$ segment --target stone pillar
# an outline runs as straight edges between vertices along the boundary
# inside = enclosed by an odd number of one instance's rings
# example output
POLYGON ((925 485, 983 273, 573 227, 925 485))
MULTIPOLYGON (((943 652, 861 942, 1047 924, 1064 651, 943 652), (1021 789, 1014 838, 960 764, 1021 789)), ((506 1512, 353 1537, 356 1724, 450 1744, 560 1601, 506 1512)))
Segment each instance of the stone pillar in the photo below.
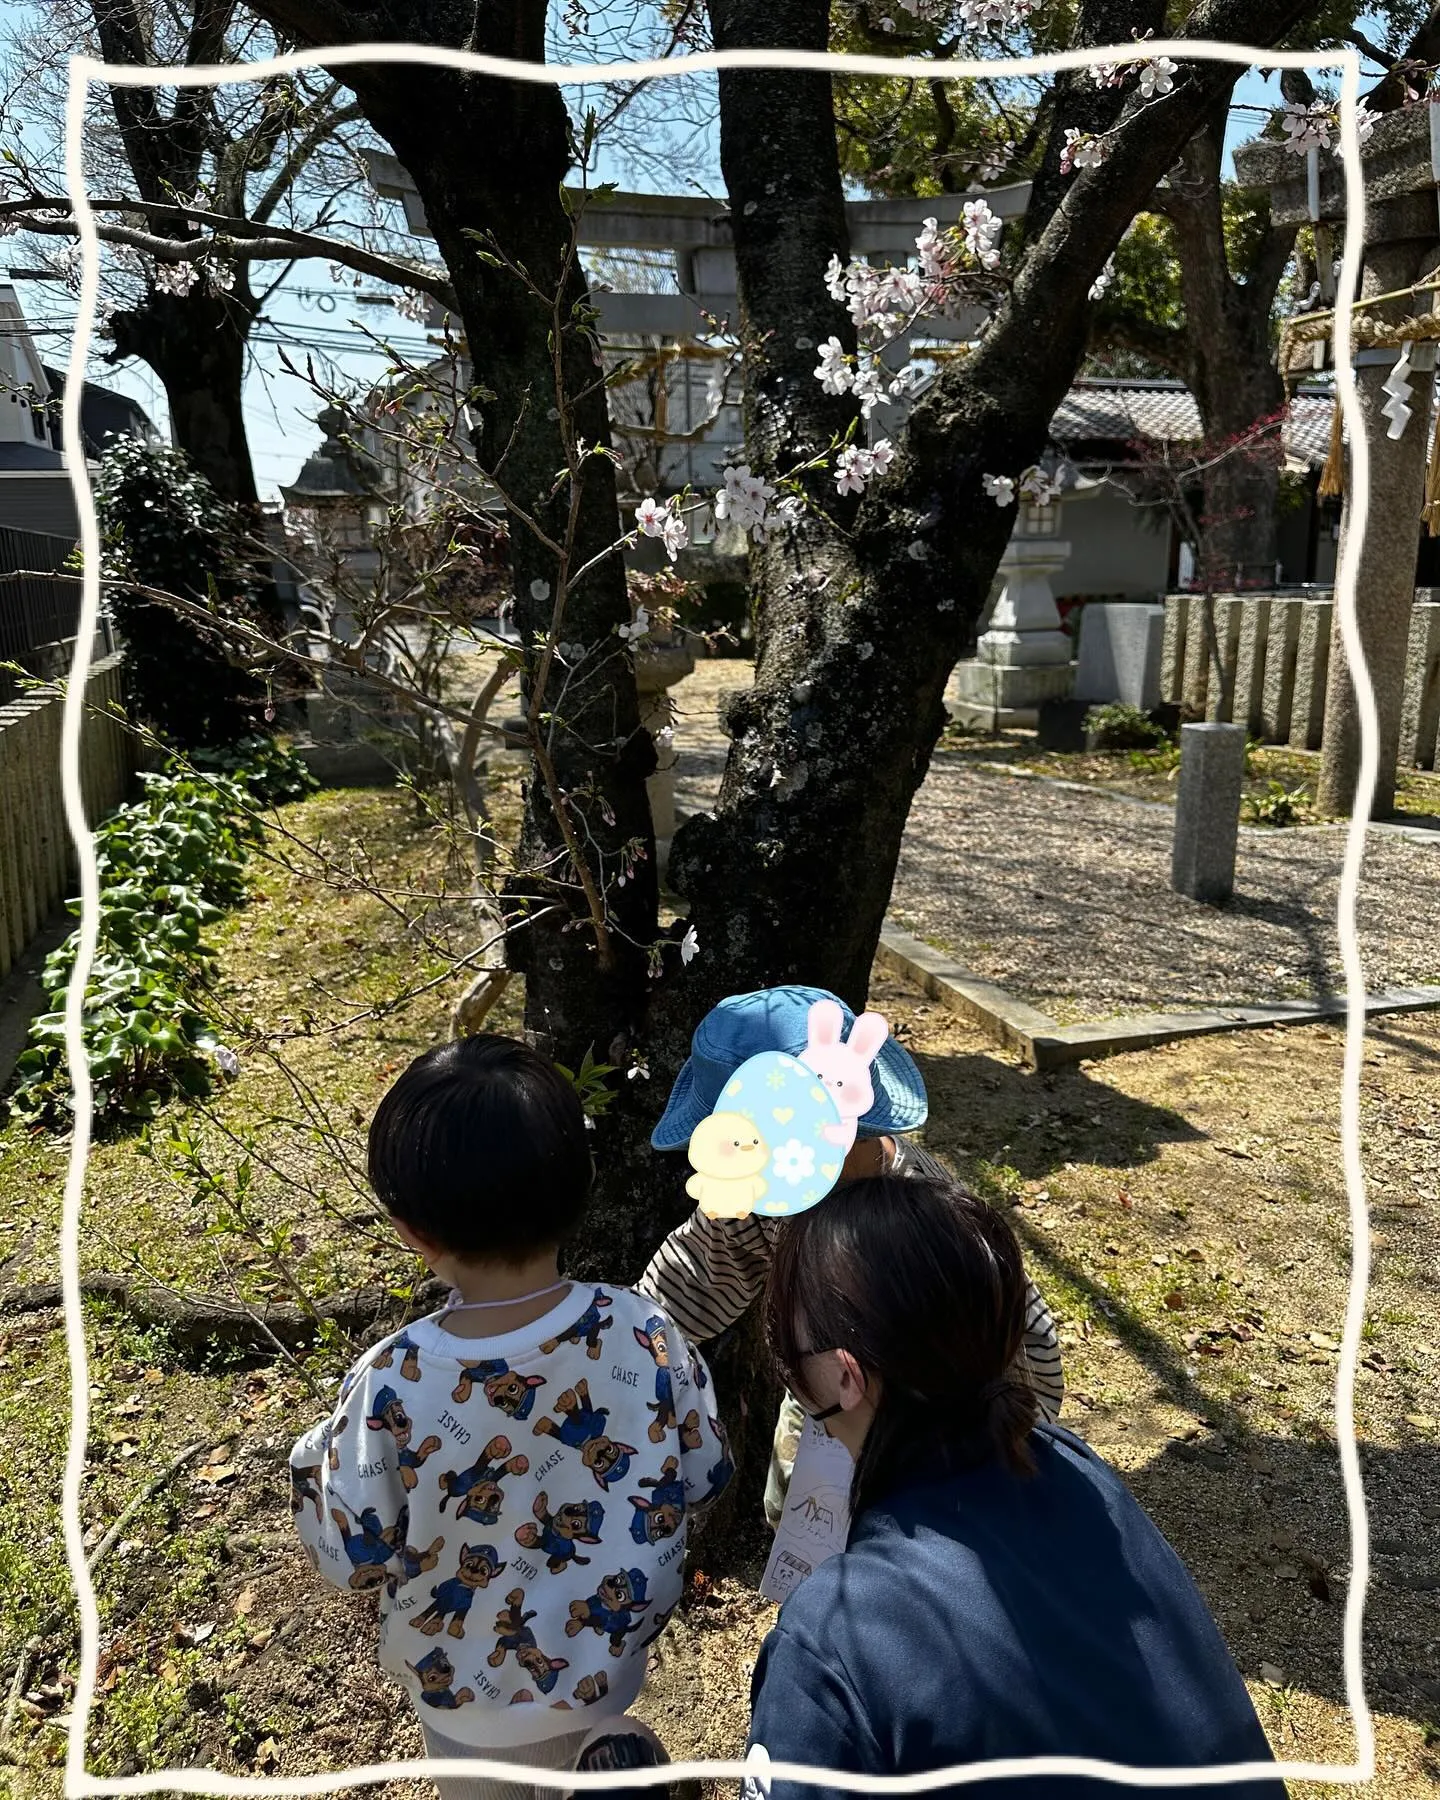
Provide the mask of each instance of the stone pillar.
POLYGON ((1151 713, 1162 700, 1160 677, 1164 608, 1150 603, 1111 602, 1084 608, 1074 688, 1075 700, 1096 703, 1119 702, 1151 713))
POLYGON ((1296 674, 1299 632, 1303 603, 1299 598, 1274 598, 1270 601, 1265 657, 1261 714, 1262 720, 1261 735, 1269 743, 1287 743, 1289 738, 1296 674))
POLYGON ((1246 737, 1244 726, 1235 724, 1210 722, 1181 726, 1181 761, 1173 840, 1171 882, 1174 890, 1195 900, 1211 904, 1224 903, 1233 892, 1246 737))
POLYGON ((1217 674, 1212 664, 1206 700, 1206 718, 1214 722, 1229 722, 1234 716, 1233 693, 1243 615, 1246 599, 1237 595, 1221 595, 1215 599, 1215 623, 1222 670, 1217 674))
POLYGON ((1261 737, 1264 729, 1264 690, 1269 628, 1272 602, 1270 596, 1246 596, 1242 604, 1239 640, 1235 669, 1234 689, 1231 717, 1234 722, 1244 724, 1252 737, 1261 737))
POLYGON ((1288 743, 1292 748, 1314 751, 1322 746, 1329 669, 1333 600, 1325 599, 1303 601, 1300 611, 1294 682, 1288 743))
POLYGON ((1192 597, 1184 593, 1165 595, 1164 602, 1165 615, 1161 662, 1161 699, 1165 704, 1179 705, 1183 697, 1183 691, 1188 615, 1192 597))
POLYGON ((1431 770, 1440 765, 1437 740, 1440 735, 1440 604, 1428 598, 1427 590, 1420 590, 1412 615, 1407 662, 1407 676, 1401 726, 1400 757, 1402 764, 1431 770))
POLYGON ((1062 627, 1050 579, 1067 561, 1071 546, 1058 538, 1060 504, 1041 507, 1022 500, 1015 532, 998 566, 1005 581, 986 630, 978 641, 976 658, 957 665, 946 697, 952 717, 991 729, 1034 726, 1041 703, 1069 695, 1074 675, 1070 639, 1062 627))

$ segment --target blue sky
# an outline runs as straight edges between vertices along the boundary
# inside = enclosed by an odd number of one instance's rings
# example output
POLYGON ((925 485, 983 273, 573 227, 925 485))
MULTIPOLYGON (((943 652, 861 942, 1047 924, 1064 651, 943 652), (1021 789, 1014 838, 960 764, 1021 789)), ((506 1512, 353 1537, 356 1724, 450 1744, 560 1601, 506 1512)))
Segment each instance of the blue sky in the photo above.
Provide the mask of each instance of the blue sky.
MULTIPOLYGON (((324 263, 297 264, 269 303, 255 341, 245 397, 248 429, 260 492, 268 496, 293 478, 318 437, 311 421, 319 403, 307 385, 284 368, 285 351, 300 365, 310 351, 332 380, 369 385, 383 373, 385 358, 367 347, 366 330, 383 334, 412 354, 424 348, 416 327, 398 318, 377 284, 365 279, 358 288, 332 283, 324 263)), ((70 306, 56 284, 18 283, 20 298, 46 360, 63 363, 68 357, 70 306)), ((95 368, 94 377, 136 398, 163 427, 167 419, 162 388, 144 365, 132 364, 122 369, 95 368)), ((1251 71, 1237 85, 1236 101, 1245 107, 1277 104, 1278 82, 1251 71)), ((721 186, 714 142, 703 144, 701 178, 708 191, 718 192, 721 186)), ((1229 143, 1251 136, 1261 122, 1254 113, 1233 112, 1229 143)), ((0 0, 0 28, 23 16, 27 8, 15 0, 0 0)), ((661 192, 658 182, 641 178, 627 184, 661 192)), ((621 177, 622 173, 601 163, 600 179, 621 177)), ((1371 32, 1383 38, 1383 21, 1374 20, 1371 32)), ((265 266, 278 275, 280 265, 265 266)))

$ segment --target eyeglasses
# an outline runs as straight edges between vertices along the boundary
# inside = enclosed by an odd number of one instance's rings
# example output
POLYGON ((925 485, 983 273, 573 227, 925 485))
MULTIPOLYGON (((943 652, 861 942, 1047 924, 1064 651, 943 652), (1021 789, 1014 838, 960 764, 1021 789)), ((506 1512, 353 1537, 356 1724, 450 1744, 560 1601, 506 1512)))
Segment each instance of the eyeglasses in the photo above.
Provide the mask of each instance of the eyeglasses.
MULTIPOLYGON (((796 1403, 808 1419, 816 1423, 822 1423, 840 1413, 844 1406, 838 1402, 820 1411, 810 1411, 797 1399, 796 1403)), ((799 1365, 815 1356, 827 1353, 822 1350, 805 1350, 797 1352, 799 1365)), ((792 1378, 789 1384, 793 1395, 796 1385, 792 1378)))

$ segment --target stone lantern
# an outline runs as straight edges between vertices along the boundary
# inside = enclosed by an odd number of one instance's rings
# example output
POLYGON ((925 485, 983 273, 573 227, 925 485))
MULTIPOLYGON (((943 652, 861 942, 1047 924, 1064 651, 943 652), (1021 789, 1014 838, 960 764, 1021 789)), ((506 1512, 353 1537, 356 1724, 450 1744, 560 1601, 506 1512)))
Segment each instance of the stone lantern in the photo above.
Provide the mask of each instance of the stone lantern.
MULTIPOLYGON (((1425 486, 1436 348, 1428 319, 1409 346, 1407 414, 1399 418, 1392 399, 1408 321, 1433 309, 1434 295, 1403 293, 1401 298, 1355 314, 1352 355, 1361 420, 1370 454, 1370 500, 1357 577, 1357 620, 1375 689, 1381 729, 1377 812, 1388 810, 1393 793, 1407 650, 1425 486), (1374 342, 1378 323, 1386 341, 1374 342)), ((1391 294, 1424 280, 1440 261, 1437 184, 1440 180, 1440 113, 1432 103, 1402 107, 1379 118, 1363 151, 1364 235, 1360 298, 1391 294)), ((1340 156, 1314 147, 1301 156, 1280 142, 1259 139, 1235 149, 1236 177, 1246 186, 1270 189, 1272 222, 1278 226, 1315 225, 1318 239, 1346 217, 1344 170, 1340 156)), ((1359 759, 1358 725, 1349 687, 1337 611, 1332 629, 1329 688, 1326 700, 1320 803, 1325 810, 1348 811, 1359 759)), ((1308 343, 1288 370, 1325 367, 1331 346, 1308 343)), ((1342 545, 1351 527, 1348 481, 1342 523, 1342 545)))
MULTIPOLYGON (((1042 704, 1067 697, 1073 684, 1072 640, 1062 627, 1052 582, 1069 558, 1071 545, 1061 537, 1062 501, 1059 497, 1044 506, 1022 497, 1011 539, 998 565, 1004 583, 974 657, 956 666, 946 698, 952 719, 991 730, 1035 727, 1042 704)), ((1067 462, 1060 470, 1061 485, 1070 500, 1091 487, 1067 462)))
POLYGON ((350 573, 365 574, 378 562, 373 547, 374 533, 386 516, 379 462, 353 442, 344 441, 346 432, 354 433, 354 422, 338 407, 330 406, 321 411, 316 422, 323 434, 320 449, 306 461, 294 483, 281 489, 287 511, 299 525, 313 532, 324 552, 339 555, 350 573))

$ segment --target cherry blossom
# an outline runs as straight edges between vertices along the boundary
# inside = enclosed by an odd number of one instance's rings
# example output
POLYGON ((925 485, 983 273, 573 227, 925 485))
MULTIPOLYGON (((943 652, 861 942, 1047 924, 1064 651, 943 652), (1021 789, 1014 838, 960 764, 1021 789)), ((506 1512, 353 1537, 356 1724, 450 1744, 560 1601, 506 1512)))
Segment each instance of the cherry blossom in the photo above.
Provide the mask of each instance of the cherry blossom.
POLYGON ((424 294, 407 290, 393 297, 393 303, 396 313, 405 320, 422 325, 427 322, 429 314, 429 300, 424 294))
POLYGON ((1032 466, 1023 473, 1020 482, 1020 492, 1038 507, 1046 507, 1059 497, 1062 490, 1058 476, 1048 472, 1038 466, 1032 466))
POLYGON ((1104 138, 1072 128, 1066 128, 1065 141, 1060 160, 1061 173, 1067 173, 1075 170, 1102 166, 1109 152, 1109 146, 1104 138))
POLYGON ((961 0, 957 11, 962 24, 972 30, 1011 30, 1023 24, 1036 9, 1039 0, 961 0))
POLYGON ((1288 148, 1300 155, 1312 147, 1328 149, 1336 126, 1333 109, 1318 101, 1309 106, 1293 103, 1286 106, 1280 123, 1288 136, 1288 148))
POLYGON ((868 420, 878 405, 890 405, 890 399, 877 361, 873 362, 868 366, 857 371, 853 378, 853 390, 861 408, 862 416, 868 420))
POLYGON ((1166 95, 1172 91, 1174 84, 1173 79, 1177 66, 1173 60, 1163 55, 1140 65, 1140 93, 1147 100, 1166 95))
POLYGON ((157 293, 183 298, 191 292, 199 279, 199 271, 193 263, 187 261, 171 264, 163 264, 157 267, 154 277, 154 286, 157 293))
POLYGON ((1125 66, 1117 63, 1107 62, 1092 65, 1089 70, 1096 88, 1118 87, 1123 84, 1127 70, 1125 66))
POLYGON ((881 439, 869 448, 849 444, 838 454, 835 475, 837 490, 841 494, 862 492, 870 479, 888 469, 895 453, 889 439, 881 439))
POLYGON ((634 645, 647 635, 650 625, 650 616, 648 610, 642 605, 636 607, 631 624, 617 627, 617 635, 634 645))
POLYGON ((680 955, 682 964, 687 966, 699 952, 699 941, 695 928, 692 924, 687 930, 681 942, 680 955))
POLYGON ((1008 476, 986 475, 982 478, 985 493, 995 501, 1002 509, 1013 504, 1015 496, 1015 481, 1008 476))
POLYGON ((754 475, 747 463, 725 469, 725 485, 716 495, 714 506, 717 519, 730 521, 743 533, 748 531, 756 542, 764 542, 767 532, 766 509, 776 493, 775 486, 762 477, 754 475))
POLYGON ((689 540, 688 524, 680 511, 679 497, 674 496, 662 503, 653 495, 643 500, 635 510, 636 521, 641 535, 662 540, 670 561, 675 561, 679 551, 687 547, 689 540))
POLYGON ((1116 274, 1113 254, 1106 263, 1091 285, 1088 294, 1089 300, 1098 301, 1103 297, 1113 282, 1116 274))
POLYGON ((848 391, 852 384, 853 377, 848 358, 838 337, 832 335, 818 350, 820 361, 814 373, 827 394, 838 395, 848 391))
POLYGON ((988 271, 998 265, 1000 258, 997 242, 1003 226, 984 199, 965 202, 962 214, 965 249, 988 271))
POLYGON ((236 272, 233 264, 212 262, 207 265, 206 273, 209 288, 212 293, 229 293, 235 288, 236 272))

